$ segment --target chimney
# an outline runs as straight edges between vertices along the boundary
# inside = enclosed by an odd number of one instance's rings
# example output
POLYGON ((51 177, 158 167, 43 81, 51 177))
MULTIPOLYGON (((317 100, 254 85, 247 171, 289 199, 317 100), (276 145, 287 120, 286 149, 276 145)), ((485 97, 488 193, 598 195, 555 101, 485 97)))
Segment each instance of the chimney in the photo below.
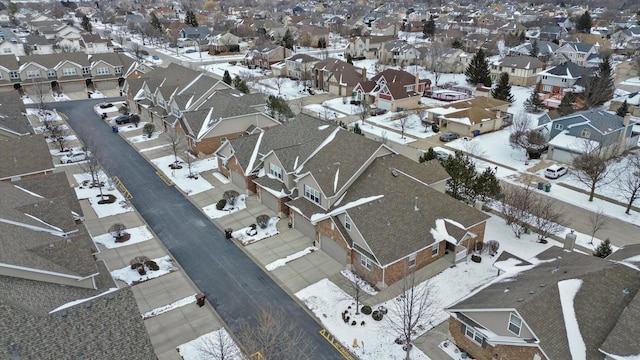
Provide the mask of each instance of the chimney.
POLYGON ((415 197, 414 202, 414 211, 416 211, 416 212, 420 210, 418 206, 418 197, 415 197))
POLYGON ((552 273, 554 273, 558 271, 559 270, 560 262, 560 261, 562 257, 560 256, 557 257, 556 265, 554 269, 553 271, 552 269, 552 273))
POLYGON ((570 251, 573 251, 577 236, 576 235, 574 232, 574 230, 572 230, 566 235, 563 248, 570 251))
POLYGON ((363 81, 367 81, 366 69, 365 68, 361 68, 362 80, 363 81))
POLYGON ((623 129, 620 135, 618 151, 617 150, 618 154, 620 154, 627 150, 628 146, 626 135, 630 126, 631 114, 627 112, 623 119, 623 129))

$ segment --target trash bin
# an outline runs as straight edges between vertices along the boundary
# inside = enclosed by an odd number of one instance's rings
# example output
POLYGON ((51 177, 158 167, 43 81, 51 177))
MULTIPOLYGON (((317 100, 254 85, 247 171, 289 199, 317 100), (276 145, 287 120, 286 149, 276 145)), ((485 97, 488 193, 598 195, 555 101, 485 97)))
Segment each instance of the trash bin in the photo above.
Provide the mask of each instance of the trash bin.
POLYGON ((225 231, 225 235, 226 239, 231 239, 232 237, 232 232, 233 232, 232 228, 226 228, 225 231))
POLYGON ((544 184, 542 182, 538 182, 538 184, 537 189, 539 190, 543 190, 543 188, 544 184))
POLYGON ((203 293, 199 293, 195 295, 197 304, 200 307, 204 306, 206 297, 203 293))
POLYGON ((119 131, 117 126, 114 125, 113 127, 112 125, 112 129, 113 133, 118 133, 118 131, 119 131))
POLYGON ((551 183, 547 183, 545 186, 545 192, 550 192, 551 188, 551 183))
POLYGON ((475 130, 472 132, 474 137, 476 137, 480 135, 480 130, 475 130))

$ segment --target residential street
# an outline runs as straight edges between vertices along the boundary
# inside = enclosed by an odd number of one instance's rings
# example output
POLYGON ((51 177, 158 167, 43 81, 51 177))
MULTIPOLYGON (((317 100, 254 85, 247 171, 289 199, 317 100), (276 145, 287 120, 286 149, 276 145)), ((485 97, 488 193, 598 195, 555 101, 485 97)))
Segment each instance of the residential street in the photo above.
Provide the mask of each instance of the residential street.
POLYGON ((110 127, 92 110, 95 104, 109 100, 116 101, 121 99, 96 99, 48 104, 69 117, 68 123, 75 131, 78 137, 93 149, 108 174, 112 176, 118 176, 133 196, 132 203, 182 267, 233 331, 237 331, 241 322, 254 322, 261 309, 280 308, 287 316, 287 320, 295 323, 298 331, 306 333, 311 346, 316 349, 313 358, 322 359, 339 359, 343 358, 319 333, 321 326, 232 242, 226 239, 223 233, 187 199, 174 187, 169 187, 155 174, 156 170, 120 136, 112 132, 110 127))

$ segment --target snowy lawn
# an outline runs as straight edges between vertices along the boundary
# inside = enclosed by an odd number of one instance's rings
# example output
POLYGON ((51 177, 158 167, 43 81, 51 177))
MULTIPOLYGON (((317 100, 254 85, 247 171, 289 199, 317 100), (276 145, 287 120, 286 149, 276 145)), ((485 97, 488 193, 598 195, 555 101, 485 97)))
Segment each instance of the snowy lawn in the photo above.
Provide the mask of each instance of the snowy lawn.
POLYGON ((243 360, 244 357, 238 347, 224 328, 203 335, 189 342, 179 345, 177 349, 180 357, 185 360, 199 360, 211 358, 212 354, 216 354, 219 353, 220 349, 225 349, 224 356, 224 360, 243 360))
POLYGON ((196 303, 196 294, 192 295, 176 301, 172 303, 146 312, 141 315, 143 320, 145 320, 165 313, 177 308, 191 304, 196 303))
MULTIPOLYGON (((73 174, 76 181, 80 186, 74 189, 79 200, 87 199, 95 212, 98 218, 129 212, 132 212, 133 210, 124 197, 117 189, 111 188, 107 185, 102 187, 102 192, 106 200, 108 193, 116 198, 113 203, 98 204, 101 198, 100 193, 100 189, 97 187, 82 186, 84 180, 91 182, 91 175, 88 173, 83 173, 81 174, 73 174)), ((101 171, 98 177, 101 180, 106 182, 107 176, 101 171)))
MULTIPOLYGON (((132 143, 137 143, 152 140, 157 139, 162 132, 161 131, 157 131, 153 133, 151 137, 149 137, 145 134, 130 137, 126 137, 126 140, 132 143)), ((170 144, 166 145, 166 146, 170 146, 170 144)), ((163 147, 165 147, 164 146, 160 146, 163 147)))
MULTIPOLYGON (((178 159, 182 168, 173 170, 168 166, 175 161, 173 154, 152 160, 152 162, 177 186, 183 191, 189 195, 197 194, 213 188, 215 188, 206 180, 198 175, 197 178, 189 178, 189 168, 186 162, 182 161, 178 156, 178 159)), ((208 158, 206 159, 194 161, 191 166, 191 172, 194 174, 198 174, 202 172, 212 170, 217 168, 217 162, 215 158, 208 158)), ((187 153, 185 156, 189 156, 187 153)))
POLYGON ((93 237, 94 242, 99 243, 106 247, 106 248, 111 249, 130 245, 146 241, 152 239, 153 237, 152 233, 149 231, 145 225, 129 229, 123 231, 131 235, 130 239, 124 242, 116 242, 115 237, 112 233, 108 233, 93 237))
POLYGON ((265 267, 267 271, 272 271, 287 264, 288 263, 311 253, 319 249, 315 247, 307 247, 305 249, 290 255, 284 258, 279 259, 271 263, 266 265, 265 267))
POLYGON ((376 140, 384 142, 385 140, 401 144, 408 144, 416 141, 416 140, 405 135, 403 139, 401 134, 376 126, 368 122, 364 125, 362 125, 362 121, 359 120, 351 124, 355 124, 357 123, 361 130, 364 132, 374 136, 376 140))
POLYGON ((304 110, 305 109, 315 114, 320 118, 326 120, 334 120, 346 117, 346 115, 319 104, 311 104, 304 106, 304 110))
POLYGON ((119 132, 128 132, 138 130, 142 130, 143 128, 148 122, 140 122, 137 127, 135 124, 128 124, 121 126, 118 127, 119 132))
POLYGON ((54 121, 62 121, 62 117, 60 116, 56 110, 45 110, 43 111, 37 108, 27 108, 26 111, 27 115, 33 115, 37 117, 41 122, 43 122, 47 120, 54 121))
MULTIPOLYGON (((406 136, 410 136, 418 138, 425 138, 437 135, 440 133, 434 133, 430 126, 425 127, 417 114, 413 113, 409 113, 406 120, 404 132, 406 136)), ((400 119, 394 120, 393 117, 399 114, 392 112, 388 112, 378 116, 368 116, 365 123, 372 123, 381 126, 391 128, 401 133, 402 127, 400 119)))
POLYGON ((251 227, 247 227, 233 232, 231 236, 239 241, 244 245, 247 245, 264 239, 278 234, 279 232, 277 229, 277 224, 280 219, 279 217, 272 217, 269 221, 266 228, 262 229, 258 225, 254 231, 251 227))
POLYGON ((284 78, 269 78, 250 83, 249 86, 265 94, 279 96, 287 100, 299 99, 310 95, 305 89, 304 83, 305 82, 282 77, 284 78), (278 83, 280 83, 280 87, 278 90, 278 83))
POLYGON ((222 210, 218 210, 215 203, 202 208, 205 213, 208 217, 212 219, 219 218, 232 213, 242 210, 246 208, 246 204, 247 194, 240 194, 236 199, 234 205, 228 204, 228 202, 222 210))
POLYGON ((170 256, 169 255, 152 260, 159 266, 159 270, 154 271, 147 269, 145 275, 140 275, 137 270, 133 269, 129 266, 116 270, 111 271, 112 277, 116 280, 121 280, 129 285, 133 285, 155 278, 159 277, 178 270, 170 256))
POLYGON ((96 90, 90 92, 90 98, 94 99, 99 98, 106 98, 106 96, 102 93, 96 90))

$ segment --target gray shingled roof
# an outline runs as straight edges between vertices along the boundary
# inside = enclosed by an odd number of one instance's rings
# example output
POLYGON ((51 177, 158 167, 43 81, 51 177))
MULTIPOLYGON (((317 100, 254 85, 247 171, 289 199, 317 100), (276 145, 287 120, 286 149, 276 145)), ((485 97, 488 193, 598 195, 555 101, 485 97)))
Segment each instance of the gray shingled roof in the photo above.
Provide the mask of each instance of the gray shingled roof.
POLYGON ((20 97, 19 93, 16 91, 9 91, 5 92, 0 92, 0 130, 2 130, 22 135, 31 134, 34 132, 32 127, 25 115, 26 111, 24 104, 20 97))
MULTIPOLYGON (((429 187, 422 184, 412 178, 420 179, 425 182, 437 182, 449 177, 436 160, 427 165, 417 163, 401 155, 387 155, 376 159, 348 189, 345 196, 337 207, 368 197, 383 195, 381 198, 347 210, 347 212, 380 263, 384 266, 405 256, 431 245, 436 242, 430 230, 436 227, 436 219, 451 219, 468 228, 486 220, 488 216, 481 212, 429 187), (414 210, 417 196, 418 211, 414 210), (396 169, 397 177, 392 173, 392 169, 396 169)), ((466 231, 449 229, 450 234, 460 240, 466 231)))
POLYGON ((606 134, 620 129, 624 127, 624 118, 605 111, 594 109, 579 112, 563 117, 556 119, 555 121, 572 118, 579 118, 583 121, 588 121, 592 126, 603 134, 606 134))
POLYGON ((331 76, 335 77, 335 81, 339 81, 341 83, 349 85, 355 85, 361 81, 363 81, 362 69, 356 67, 344 61, 333 58, 329 58, 318 62, 314 65, 314 69, 319 70, 325 70, 329 72, 331 76))
POLYGON ((52 69, 62 63, 67 61, 72 62, 81 66, 89 66, 90 64, 89 58, 87 54, 82 52, 69 52, 71 53, 66 53, 39 55, 30 55, 24 56, 20 58, 20 63, 25 64, 31 62, 38 64, 48 69, 52 69))
POLYGON ((10 178, 16 176, 53 170, 54 167, 48 146, 43 135, 28 135, 13 139, 0 139, 0 179, 10 178))
POLYGON ((572 62, 566 62, 546 70, 543 72, 550 74, 558 76, 570 76, 573 78, 581 77, 585 77, 593 74, 595 70, 594 68, 583 67, 572 62))
POLYGON ((135 354, 136 359, 157 359, 131 288, 125 288, 109 294, 52 314, 39 314, 33 312, 22 304, 7 301, 0 297, 0 312, 2 316, 0 330, 0 339, 4 339, 4 344, 0 348, 0 357, 4 359, 81 359, 126 359, 135 354))
POLYGON ((640 341, 637 340, 640 333, 640 293, 639 291, 625 309, 607 338, 600 348, 605 353, 622 357, 628 356, 631 357, 640 355, 640 341))
POLYGON ((539 264, 530 270, 522 272, 506 281, 495 282, 471 296, 449 307, 450 311, 459 311, 472 318, 474 311, 504 309, 508 311, 515 309, 538 338, 540 346, 550 359, 567 360, 571 358, 557 282, 570 279, 581 279, 583 282, 574 300, 574 307, 581 334, 587 348, 586 359, 603 358, 597 349, 603 344, 618 321, 625 307, 630 304, 640 288, 640 276, 637 270, 596 257, 565 251, 557 247, 553 247, 537 256, 538 260, 551 260, 539 264), (557 271, 553 271, 558 263, 554 259, 561 257, 557 271))
POLYGON ((529 56, 507 56, 502 59, 495 62, 494 61, 494 65, 522 69, 530 69, 534 70, 542 67, 543 64, 538 58, 529 56))

